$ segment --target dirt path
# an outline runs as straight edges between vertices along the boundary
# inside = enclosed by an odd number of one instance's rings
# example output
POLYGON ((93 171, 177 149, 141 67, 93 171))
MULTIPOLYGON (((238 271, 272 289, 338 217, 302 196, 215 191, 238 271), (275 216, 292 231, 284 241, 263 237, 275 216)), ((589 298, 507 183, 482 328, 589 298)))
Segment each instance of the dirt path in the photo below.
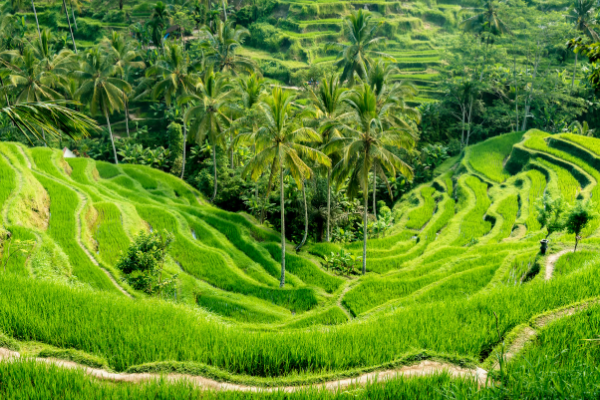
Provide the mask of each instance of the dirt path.
POLYGON ((355 319, 354 318, 351 312, 344 306, 342 302, 343 298, 347 292, 353 288, 357 283, 358 282, 350 281, 346 284, 346 286, 342 291, 336 303, 341 310, 345 313, 349 320, 355 319))
MULTIPOLYGON (((422 361, 415 365, 401 367, 397 369, 366 373, 356 377, 341 379, 313 385, 297 386, 270 387, 250 386, 217 381, 198 376, 174 374, 135 373, 131 374, 123 373, 113 373, 100 369, 91 368, 72 362, 49 358, 35 358, 36 362, 41 362, 67 369, 82 369, 88 374, 98 379, 119 382, 139 383, 152 380, 165 379, 171 382, 186 380, 203 389, 214 390, 222 390, 248 392, 275 392, 279 391, 290 392, 306 389, 310 387, 324 389, 332 391, 345 388, 352 385, 363 385, 376 379, 381 382, 401 376, 408 377, 414 377, 430 375, 446 372, 455 378, 474 378, 483 386, 487 380, 487 372, 481 368, 473 369, 462 368, 452 364, 447 364, 435 361, 422 361)), ((15 361, 21 357, 19 353, 0 347, 0 361, 15 361)))
POLYGON ((546 261, 545 276, 545 280, 547 281, 551 279, 553 274, 555 264, 561 256, 567 253, 573 251, 569 249, 566 249, 554 254, 553 254, 549 256, 548 257, 546 261))
MULTIPOLYGON (((533 320, 529 326, 525 327, 508 347, 504 355, 505 362, 509 361, 522 351, 526 344, 533 340, 537 335, 539 330, 545 327, 549 324, 561 318, 571 316, 578 312, 586 309, 589 307, 600 303, 600 299, 595 299, 584 303, 561 309, 551 313, 542 315, 533 320)), ((499 365, 496 361, 491 368, 495 369, 499 369, 499 365)))

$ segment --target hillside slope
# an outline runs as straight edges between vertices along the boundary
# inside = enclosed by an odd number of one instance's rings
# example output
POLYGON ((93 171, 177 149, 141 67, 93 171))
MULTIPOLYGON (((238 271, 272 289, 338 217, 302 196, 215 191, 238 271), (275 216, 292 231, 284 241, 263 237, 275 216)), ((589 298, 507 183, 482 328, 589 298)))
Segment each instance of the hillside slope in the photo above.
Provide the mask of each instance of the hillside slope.
MULTIPOLYGON (((539 131, 506 134, 467 148, 462 158, 440 170, 436 179, 413 190, 393 208, 397 223, 387 236, 369 240, 367 276, 350 278, 333 275, 321 267, 318 257, 339 249, 338 244, 312 243, 304 253, 287 252, 290 279, 285 289, 278 289, 278 234, 259 226, 247 215, 224 212, 207 204, 200 194, 177 178, 142 166, 109 164, 86 159, 62 159, 60 152, 44 148, 29 149, 13 143, 0 143, 0 206, 5 227, 19 238, 37 240, 36 252, 13 259, 0 280, 0 330, 15 339, 86 352, 103 359, 115 371, 184 371, 262 385, 314 382, 433 358, 463 366, 491 368, 500 339, 510 345, 532 318, 600 295, 596 277, 600 263, 593 251, 599 245, 597 220, 585 231, 582 252, 563 254, 546 274, 546 258, 539 255, 539 241, 544 235, 535 217, 534 202, 546 191, 573 203, 577 197, 596 198, 600 161, 600 140, 576 135, 549 135, 539 131), (174 232, 175 238, 167 270, 169 275, 179 274, 178 298, 169 301, 149 299, 125 285, 115 264, 138 230, 164 229, 174 232)), ((561 233, 552 237, 551 254, 572 245, 573 237, 561 233)), ((533 326, 546 336, 557 330, 547 322, 533 326)), ((358 255, 362 250, 359 242, 344 246, 358 255)), ((594 335, 579 322, 577 329, 583 335, 594 335)), ((580 309, 556 315, 563 317, 576 313, 580 309)))

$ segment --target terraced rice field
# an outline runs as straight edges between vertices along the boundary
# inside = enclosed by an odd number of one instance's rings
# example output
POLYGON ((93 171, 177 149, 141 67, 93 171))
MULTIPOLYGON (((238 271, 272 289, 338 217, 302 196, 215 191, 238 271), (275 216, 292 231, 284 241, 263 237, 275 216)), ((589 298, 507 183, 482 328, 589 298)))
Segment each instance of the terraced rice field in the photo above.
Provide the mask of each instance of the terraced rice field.
MULTIPOLYGON (((98 359, 103 367, 119 372, 182 372, 258 387, 308 384, 413 364, 428 359, 473 371, 477 365, 491 371, 499 341, 512 342, 530 318, 600 296, 600 289, 596 282, 600 261, 594 254, 600 242, 597 222, 585 231, 582 253, 566 253, 550 264, 538 253, 539 239, 545 235, 535 217, 535 202, 545 191, 574 201, 574 194, 590 199, 597 191, 600 140, 530 131, 505 135, 471 147, 438 171, 433 182, 418 187, 394 206, 395 225, 386 235, 368 240, 367 275, 337 275, 323 268, 321 257, 343 249, 360 256, 363 244, 311 243, 298 253, 286 248, 288 280, 284 289, 278 287, 280 247, 278 233, 260 225, 249 215, 226 212, 208 204, 199 192, 173 176, 141 166, 108 164, 87 159, 62 159, 60 152, 44 148, 28 149, 17 144, 0 143, 0 206, 3 223, 16 237, 39 242, 32 256, 15 258, 0 277, 0 331, 35 356, 72 357, 76 349, 79 360, 98 359), (151 299, 127 286, 115 264, 139 231, 166 229, 176 237, 165 267, 165 277, 178 276, 176 298, 164 300, 151 299)), ((574 237, 560 233, 551 237, 551 254, 572 245, 574 237)), ((547 338, 561 333, 540 323, 530 328, 540 330, 541 346, 558 346, 547 338)), ((573 330, 584 330, 585 320, 574 318, 573 330)), ((526 348, 526 354, 540 355, 540 346, 526 348)))

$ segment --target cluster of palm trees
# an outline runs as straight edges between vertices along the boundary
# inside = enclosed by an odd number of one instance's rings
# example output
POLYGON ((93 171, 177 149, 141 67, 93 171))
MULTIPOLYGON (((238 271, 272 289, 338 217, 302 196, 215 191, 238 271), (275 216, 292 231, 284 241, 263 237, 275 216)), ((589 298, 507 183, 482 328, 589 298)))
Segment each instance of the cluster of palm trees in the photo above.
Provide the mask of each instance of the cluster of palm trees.
MULTIPOLYGON (((411 180, 413 172, 394 149, 410 149, 415 143, 419 113, 406 105, 406 100, 416 93, 413 86, 392 80, 395 69, 381 59, 375 59, 376 53, 372 49, 378 39, 369 23, 370 15, 361 10, 346 18, 353 39, 341 48, 342 74, 329 76, 308 92, 308 101, 297 102, 297 97, 303 93, 283 89, 276 85, 267 85, 253 61, 239 54, 242 39, 249 32, 226 21, 217 21, 212 28, 204 27, 197 41, 185 47, 172 40, 152 50, 153 57, 145 57, 138 42, 115 32, 99 44, 79 54, 67 49, 52 51, 52 34, 45 29, 21 51, 8 50, 0 53, 2 89, 7 105, 3 110, 22 131, 45 139, 45 134, 87 132, 94 127, 93 121, 79 111, 85 110, 92 116, 101 116, 106 122, 115 162, 119 162, 111 121, 112 113, 124 111, 126 134, 129 135, 129 102, 144 99, 163 101, 182 110, 181 120, 184 143, 209 143, 212 153, 214 176, 213 202, 218 190, 217 149, 222 148, 230 155, 232 165, 235 152, 241 148, 250 149, 252 156, 244 166, 242 176, 256 180, 269 173, 265 199, 269 198, 273 183, 277 178, 280 184, 282 260, 281 287, 285 282, 285 225, 284 176, 288 173, 305 196, 305 182, 318 174, 326 174, 328 183, 327 240, 330 241, 331 187, 344 185, 350 197, 362 191, 364 204, 363 229, 363 273, 366 273, 366 251, 370 176, 373 184, 373 212, 376 216, 376 177, 385 182, 399 173, 411 180)), ((181 178, 185 172, 186 146, 183 145, 181 178)), ((260 219, 265 217, 263 208, 260 219)))

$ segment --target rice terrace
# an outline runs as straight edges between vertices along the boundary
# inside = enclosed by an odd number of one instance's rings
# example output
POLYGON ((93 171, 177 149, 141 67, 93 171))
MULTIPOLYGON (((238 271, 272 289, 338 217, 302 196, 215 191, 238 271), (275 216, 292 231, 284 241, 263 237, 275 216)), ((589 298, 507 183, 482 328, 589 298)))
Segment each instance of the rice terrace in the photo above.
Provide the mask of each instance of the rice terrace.
POLYGON ((600 42, 600 3, 594 0, 388 0, 215 0, 75 0, 52 2, 7 0, 1 4, 0 35, 0 399, 596 399, 600 397, 600 42))

